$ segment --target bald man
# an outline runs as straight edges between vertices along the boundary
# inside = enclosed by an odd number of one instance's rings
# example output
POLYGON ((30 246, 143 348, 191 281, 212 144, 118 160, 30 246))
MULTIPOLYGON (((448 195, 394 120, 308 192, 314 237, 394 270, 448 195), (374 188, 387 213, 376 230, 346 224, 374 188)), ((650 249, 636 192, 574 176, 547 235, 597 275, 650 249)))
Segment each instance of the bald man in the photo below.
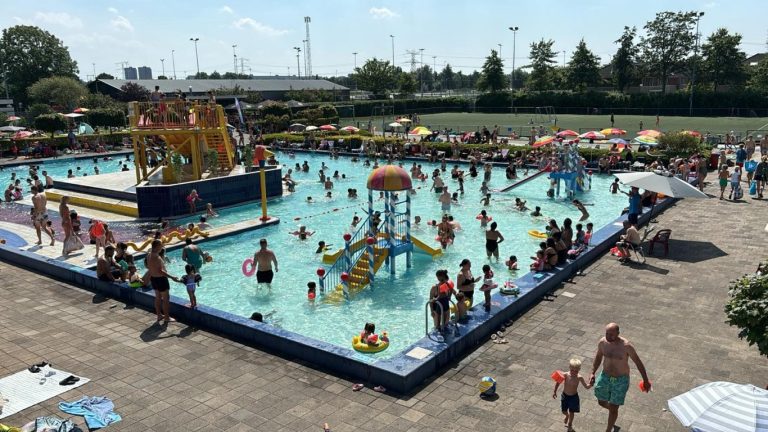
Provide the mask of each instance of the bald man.
POLYGON ((619 335, 619 326, 615 323, 609 323, 605 329, 605 336, 600 339, 594 361, 589 383, 594 386, 594 391, 600 406, 607 409, 609 413, 606 432, 612 432, 618 416, 619 407, 624 404, 624 399, 629 387, 629 376, 630 372, 628 361, 631 357, 643 379, 646 391, 650 390, 651 385, 644 366, 633 346, 629 341, 619 335), (595 375, 602 362, 604 367, 597 377, 595 375))

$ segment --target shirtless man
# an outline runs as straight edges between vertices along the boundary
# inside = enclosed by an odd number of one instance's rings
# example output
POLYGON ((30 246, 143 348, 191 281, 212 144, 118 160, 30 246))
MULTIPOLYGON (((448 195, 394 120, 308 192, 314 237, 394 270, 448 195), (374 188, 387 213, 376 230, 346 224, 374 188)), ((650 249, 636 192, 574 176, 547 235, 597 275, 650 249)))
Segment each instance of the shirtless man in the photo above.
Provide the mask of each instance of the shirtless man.
POLYGON ((624 338, 619 336, 619 326, 615 323, 611 323, 606 326, 604 337, 600 339, 594 361, 589 383, 595 387, 594 392, 600 406, 607 409, 609 413, 606 432, 612 432, 618 416, 619 407, 624 404, 625 395, 629 387, 629 377, 630 373, 628 359, 632 359, 643 379, 643 384, 645 391, 650 391, 651 385, 644 366, 631 342, 624 338), (604 359, 603 369, 596 378, 595 374, 604 359))
POLYGON ((160 254, 163 248, 162 240, 156 239, 152 241, 151 250, 147 257, 148 274, 151 281, 151 285, 155 292, 155 298, 154 305, 158 323, 162 320, 166 324, 172 320, 169 315, 170 303, 169 299, 170 295, 169 291, 170 287, 169 279, 179 282, 179 278, 171 275, 167 272, 165 265, 165 261, 160 254))
MULTIPOLYGON (((48 218, 46 204, 47 206, 47 200, 45 194, 39 194, 38 187, 34 186, 31 189, 33 195, 31 199, 33 204, 33 210, 32 217, 38 240, 37 245, 42 245, 41 232, 43 230, 48 218)), ((50 236, 51 240, 50 246, 54 246, 55 240, 51 231, 46 229, 46 233, 50 236)))
POLYGON ((257 266, 256 273, 257 283, 260 284, 265 283, 271 290, 271 284, 274 274, 272 270, 272 264, 274 264, 274 272, 278 272, 278 262, 273 251, 267 249, 267 239, 261 239, 259 243, 261 248, 254 255, 253 259, 257 266))

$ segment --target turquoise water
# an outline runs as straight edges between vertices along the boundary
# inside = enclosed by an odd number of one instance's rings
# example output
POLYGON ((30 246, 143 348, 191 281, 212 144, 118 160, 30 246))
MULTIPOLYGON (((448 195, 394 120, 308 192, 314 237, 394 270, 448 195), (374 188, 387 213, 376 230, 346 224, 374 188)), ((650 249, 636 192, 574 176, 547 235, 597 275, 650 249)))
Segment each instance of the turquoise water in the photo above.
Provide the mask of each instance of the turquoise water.
MULTIPOLYGON (((26 179, 29 177, 29 169, 31 165, 39 165, 39 175, 41 182, 46 183, 42 175, 42 171, 47 171, 50 176, 55 180, 67 180, 68 169, 72 169, 76 177, 81 177, 86 174, 89 176, 97 175, 94 168, 98 167, 100 174, 112 173, 120 171, 123 163, 127 163, 129 169, 133 170, 134 164, 131 162, 127 162, 124 155, 113 155, 111 160, 106 161, 101 157, 97 158, 96 164, 92 158, 76 159, 71 158, 54 160, 53 159, 37 160, 26 165, 21 165, 10 167, 5 167, 0 173, 0 178, 10 181, 11 173, 16 173, 16 177, 22 180, 23 190, 28 191, 26 179)), ((7 187, 5 183, 3 189, 7 187)))
MULTIPOLYGON (((544 214, 561 222, 567 216, 576 222, 581 215, 568 201, 547 199, 548 178, 541 176, 507 193, 496 193, 487 208, 480 205, 482 176, 465 180, 465 194, 450 212, 463 227, 456 234, 455 244, 448 247, 443 256, 433 259, 425 254, 415 252, 412 268, 406 269, 404 256, 397 257, 396 272, 392 276, 384 265, 378 272, 375 287, 365 289, 349 301, 336 304, 324 302, 321 295, 312 303, 306 299, 306 282, 317 281, 316 269, 322 265, 321 254, 315 254, 317 242, 323 240, 337 248, 343 245, 342 234, 348 231, 354 214, 365 217, 362 208, 367 208, 366 180, 371 168, 344 158, 333 161, 327 156, 299 155, 293 160, 282 154, 280 160, 289 167, 307 160, 311 166, 310 173, 292 173, 297 183, 296 194, 269 202, 269 214, 282 219, 279 225, 203 243, 202 248, 214 257, 214 262, 202 268, 203 281, 197 292, 198 302, 245 317, 257 311, 265 315, 268 322, 303 335, 348 348, 351 337, 360 331, 366 322, 375 322, 377 331, 388 330, 391 338, 391 348, 374 356, 383 358, 397 353, 425 335, 425 306, 436 269, 447 268, 454 281, 462 258, 472 259, 474 276, 482 275, 481 266, 487 262, 483 229, 475 218, 483 207, 497 223, 506 240, 500 246, 502 261, 490 263, 499 281, 518 276, 506 270, 503 261, 510 255, 517 255, 521 268, 527 268, 540 240, 526 234, 531 229, 544 230, 547 217, 532 218, 529 213, 514 210, 514 197, 529 201, 527 207, 541 206, 544 214), (241 271, 243 260, 253 255, 260 238, 267 238, 280 263, 271 291, 264 287, 257 287, 255 278, 246 278, 241 271), (326 199, 317 175, 321 162, 347 176, 346 180, 334 180, 333 198, 326 199), (302 224, 315 233, 309 240, 301 241, 289 233, 302 224), (346 197, 347 188, 358 188, 359 199, 351 200, 346 197), (314 203, 306 203, 306 196, 316 198, 314 203)), ((597 230, 616 218, 627 203, 625 195, 611 195, 607 189, 613 177, 594 175, 592 190, 579 195, 591 213, 590 220, 597 230)), ((411 233, 426 243, 436 246, 435 229, 425 225, 426 220, 439 218, 441 213, 436 194, 428 192, 431 182, 414 182, 418 193, 412 197, 412 215, 420 215, 424 222, 411 233)), ((260 217, 260 205, 250 204, 221 210, 221 216, 210 221, 214 227, 260 217)), ((508 185, 503 168, 497 166, 493 172, 490 184, 492 190, 508 185)), ((171 273, 179 275, 183 272, 181 250, 169 252, 171 273)), ((451 192, 458 188, 448 171, 443 177, 451 192)), ((183 286, 179 283, 174 287, 175 295, 187 296, 183 286)), ((422 163, 424 172, 429 173, 439 165, 422 163)), ((375 208, 383 211, 383 201, 375 201, 375 208)), ((475 303, 482 302, 482 294, 477 291, 475 303)), ((406 162, 404 168, 408 170, 412 162, 406 162)))

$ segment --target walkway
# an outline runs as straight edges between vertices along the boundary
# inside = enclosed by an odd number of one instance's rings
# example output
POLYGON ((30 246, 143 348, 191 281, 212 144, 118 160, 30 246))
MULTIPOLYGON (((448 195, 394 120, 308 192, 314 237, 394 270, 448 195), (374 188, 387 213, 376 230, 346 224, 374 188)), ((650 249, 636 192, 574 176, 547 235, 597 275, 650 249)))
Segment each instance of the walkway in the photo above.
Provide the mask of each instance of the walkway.
MULTIPOLYGON (((93 382, 63 395, 63 400, 74 400, 85 394, 111 396, 125 421, 110 427, 109 431, 316 431, 327 420, 335 431, 563 431, 558 401, 551 400, 551 370, 565 368, 571 355, 584 358, 586 374, 605 323, 619 321, 623 335, 632 340, 647 366, 655 391, 644 395, 637 390, 638 375, 633 367, 632 385, 618 423, 623 431, 684 431, 670 413, 664 411, 666 399, 707 381, 722 380, 752 383, 763 387, 768 381, 768 364, 754 349, 736 337, 737 330, 723 323, 728 280, 755 269, 758 259, 764 258, 766 201, 747 200, 737 203, 716 200, 683 201, 659 217, 659 227, 673 229, 669 258, 662 258, 659 249, 643 268, 622 265, 605 255, 561 291, 555 301, 542 301, 507 330, 508 345, 485 343, 414 394, 401 397, 373 393, 370 389, 352 393, 351 382, 176 322, 164 330, 152 326, 153 315, 0 262, 0 353, 0 375, 7 375, 44 359, 63 369, 91 378, 93 382), (475 389, 481 376, 492 375, 498 380, 499 400, 488 402, 480 400, 475 389)), ((587 391, 582 391, 582 411, 574 423, 578 431, 601 431, 606 415, 587 391)), ((53 399, 1 421, 15 426, 45 414, 61 414, 56 407, 59 399, 53 399)))

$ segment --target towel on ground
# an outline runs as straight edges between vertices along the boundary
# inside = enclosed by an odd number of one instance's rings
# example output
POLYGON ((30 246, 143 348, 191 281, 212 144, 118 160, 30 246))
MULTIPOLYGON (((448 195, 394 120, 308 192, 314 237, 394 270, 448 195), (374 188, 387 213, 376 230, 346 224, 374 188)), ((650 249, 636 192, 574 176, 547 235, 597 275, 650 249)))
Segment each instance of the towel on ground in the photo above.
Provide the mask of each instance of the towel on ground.
POLYGON ((59 409, 69 414, 83 416, 89 429, 98 429, 120 421, 121 419, 120 415, 113 411, 115 406, 112 401, 105 397, 91 397, 86 396, 74 402, 63 402, 59 403, 59 409))

